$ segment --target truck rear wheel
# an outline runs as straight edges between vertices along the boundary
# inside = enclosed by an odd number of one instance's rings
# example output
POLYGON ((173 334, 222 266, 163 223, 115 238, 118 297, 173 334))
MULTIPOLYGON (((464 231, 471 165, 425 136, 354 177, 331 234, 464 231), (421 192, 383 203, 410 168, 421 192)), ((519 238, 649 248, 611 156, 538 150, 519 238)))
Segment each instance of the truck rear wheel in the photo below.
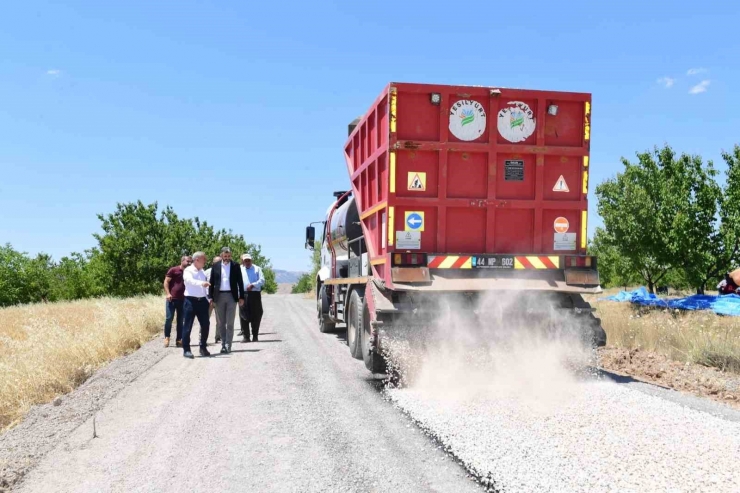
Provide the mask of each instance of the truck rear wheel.
POLYGON ((351 291, 347 311, 347 343, 349 347, 350 353, 355 359, 363 359, 362 353, 361 334, 363 323, 363 301, 357 289, 351 291))
POLYGON ((369 309, 365 300, 362 301, 362 309, 361 342, 362 358, 367 369, 374 374, 385 374, 387 369, 386 362, 380 351, 377 330, 374 335, 370 322, 369 309))
POLYGON ((329 308, 330 304, 326 288, 323 284, 319 290, 317 298, 317 306, 319 329, 321 333, 330 333, 335 331, 336 326, 334 322, 329 319, 329 308))

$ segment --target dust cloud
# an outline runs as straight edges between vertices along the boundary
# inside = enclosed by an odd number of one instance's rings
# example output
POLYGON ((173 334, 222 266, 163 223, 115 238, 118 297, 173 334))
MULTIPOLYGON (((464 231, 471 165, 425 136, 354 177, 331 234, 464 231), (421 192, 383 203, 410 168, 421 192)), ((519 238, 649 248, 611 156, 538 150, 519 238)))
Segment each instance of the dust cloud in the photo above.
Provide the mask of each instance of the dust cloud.
POLYGON ((484 399, 504 399, 544 411, 552 407, 556 408, 578 396, 580 383, 595 361, 595 353, 590 346, 582 342, 583 328, 572 310, 558 309, 549 299, 542 296, 491 292, 474 299, 450 296, 435 301, 435 316, 423 321, 412 315, 398 323, 398 328, 385 333, 384 348, 389 368, 394 377, 390 379, 391 387, 400 386, 442 403, 484 399))

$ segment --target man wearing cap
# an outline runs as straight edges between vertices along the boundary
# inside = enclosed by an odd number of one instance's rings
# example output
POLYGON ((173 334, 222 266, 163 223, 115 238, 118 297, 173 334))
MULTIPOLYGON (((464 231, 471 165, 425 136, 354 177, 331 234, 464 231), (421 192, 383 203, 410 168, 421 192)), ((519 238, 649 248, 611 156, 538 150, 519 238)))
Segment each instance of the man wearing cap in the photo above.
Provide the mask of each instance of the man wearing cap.
POLYGON ((244 286, 242 278, 242 272, 239 265, 231 260, 232 256, 231 251, 227 246, 221 249, 221 261, 213 264, 210 277, 209 297, 214 305, 216 314, 217 329, 222 345, 221 354, 230 353, 233 340, 233 331, 237 304, 241 307, 244 303, 244 286))
POLYGON ((241 274, 244 281, 244 291, 246 295, 246 306, 244 312, 240 318, 243 332, 243 342, 250 342, 250 324, 251 328, 252 341, 258 342, 259 329, 263 313, 261 298, 261 291, 265 283, 265 278, 262 270, 259 266, 252 264, 252 258, 250 254, 243 254, 241 258, 242 260, 241 274))

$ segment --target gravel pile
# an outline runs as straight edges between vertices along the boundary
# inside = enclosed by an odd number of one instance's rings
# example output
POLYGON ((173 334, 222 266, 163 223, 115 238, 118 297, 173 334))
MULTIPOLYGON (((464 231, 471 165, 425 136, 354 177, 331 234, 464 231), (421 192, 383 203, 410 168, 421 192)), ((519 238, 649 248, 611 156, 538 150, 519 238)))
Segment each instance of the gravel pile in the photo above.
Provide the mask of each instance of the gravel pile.
POLYGON ((414 388, 385 390, 394 403, 459 461, 491 491, 585 492, 590 491, 677 491, 740 492, 740 425, 605 381, 556 383, 557 392, 549 392, 541 399, 524 387, 519 394, 511 387, 503 389, 497 386, 464 390, 464 379, 456 392, 451 393, 446 389, 414 388))

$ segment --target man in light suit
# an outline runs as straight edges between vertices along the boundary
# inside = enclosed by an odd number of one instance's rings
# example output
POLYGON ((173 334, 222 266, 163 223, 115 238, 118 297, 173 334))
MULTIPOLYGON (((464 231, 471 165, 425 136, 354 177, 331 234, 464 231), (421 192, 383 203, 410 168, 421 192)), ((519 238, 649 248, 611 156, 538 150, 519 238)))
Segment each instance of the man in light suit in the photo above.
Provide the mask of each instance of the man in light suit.
POLYGON ((210 276, 209 296, 215 308, 216 315, 217 329, 222 345, 221 354, 230 353, 233 340, 233 334, 237 305, 241 306, 245 303, 244 289, 240 265, 232 261, 231 251, 227 246, 221 249, 221 261, 213 264, 210 276))

